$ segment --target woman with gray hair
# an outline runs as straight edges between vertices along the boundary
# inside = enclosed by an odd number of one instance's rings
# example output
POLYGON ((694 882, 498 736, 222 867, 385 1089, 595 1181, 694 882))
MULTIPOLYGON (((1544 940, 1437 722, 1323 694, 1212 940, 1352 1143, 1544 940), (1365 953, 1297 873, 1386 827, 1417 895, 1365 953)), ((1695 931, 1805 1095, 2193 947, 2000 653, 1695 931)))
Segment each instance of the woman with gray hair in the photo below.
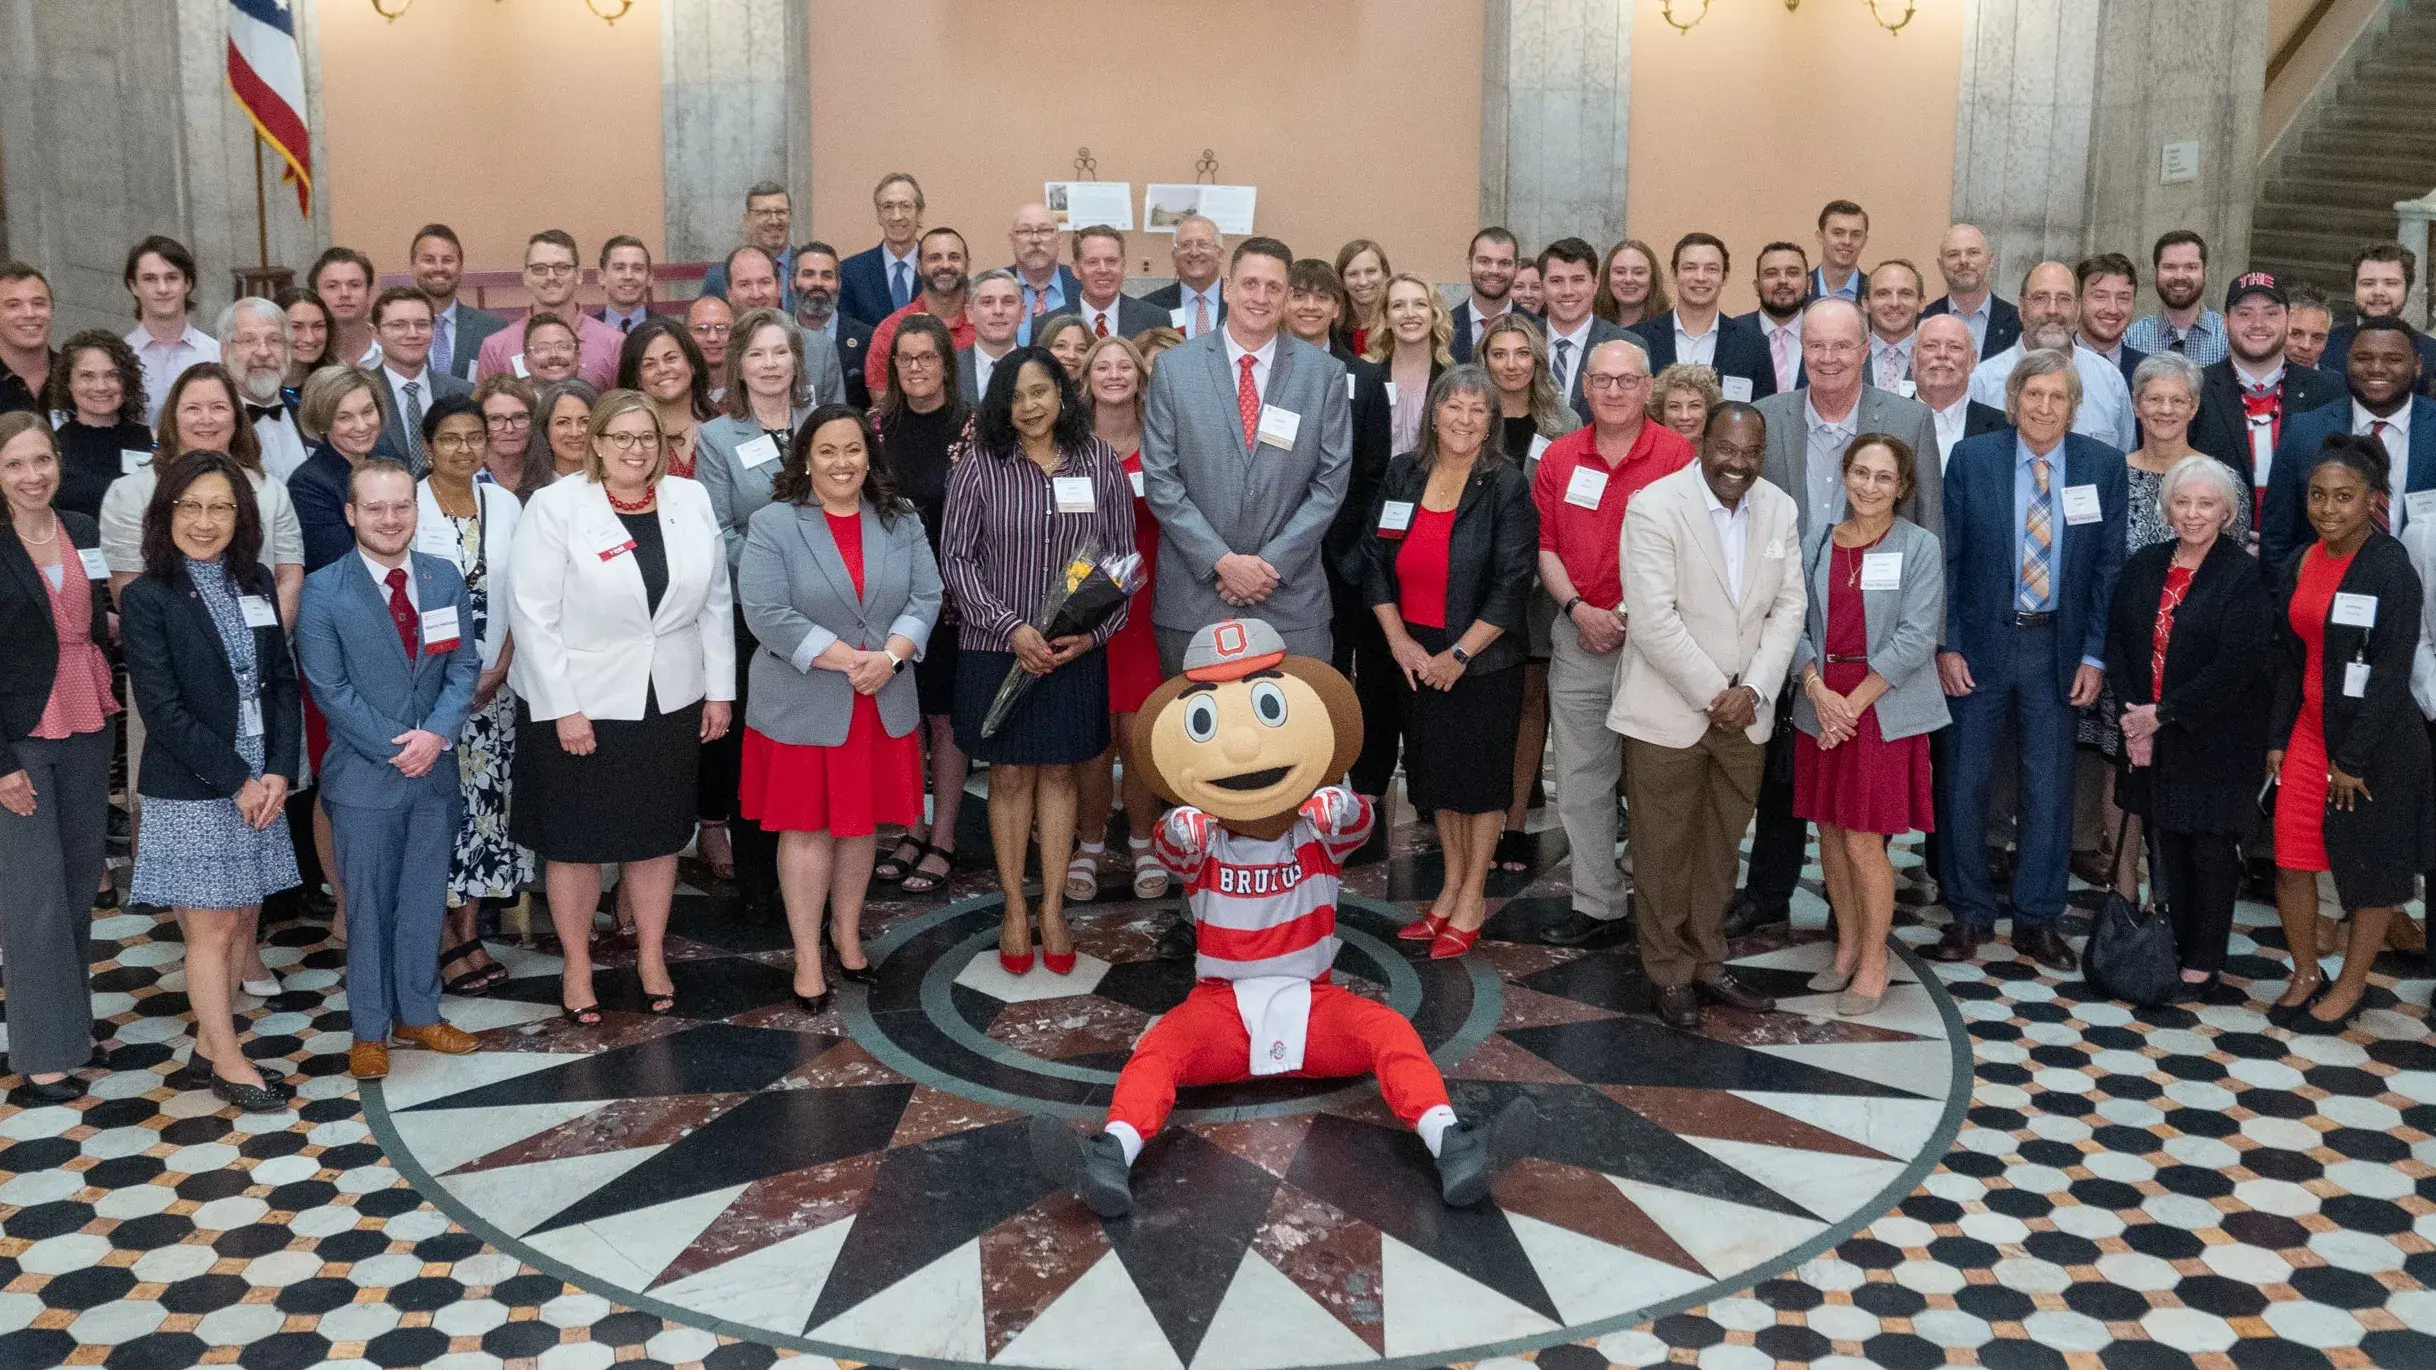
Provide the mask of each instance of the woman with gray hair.
MULTIPOLYGON (((2133 516, 2164 524, 2169 538, 2133 550, 2117 583, 2107 635, 2107 673, 2112 696, 2119 702, 2124 757, 2115 792, 2124 808, 2155 827, 2152 880, 2173 923, 2186 996, 2206 995, 2224 965, 2242 867, 2235 844, 2255 826, 2254 797, 2269 745, 2267 712, 2259 706, 2269 688, 2271 605, 2264 576, 2234 530, 2248 503, 2236 474, 2211 455, 2185 455, 2156 481, 2158 508, 2142 510, 2135 494, 2133 516)), ((2145 394, 2176 385, 2171 367, 2165 384, 2142 388, 2145 394)), ((2151 379, 2146 362, 2135 379, 2151 379)), ((2190 409, 2175 424, 2176 441, 2190 409)))
POLYGON ((1444 857, 1443 886, 1425 915, 1400 931, 1406 940, 1428 941, 1433 960, 1466 955, 1486 918, 1485 883, 1503 815, 1512 798, 1514 755, 1522 710, 1527 606, 1538 543, 1538 518, 1520 465, 1505 456, 1495 435, 1499 392, 1484 367, 1466 364, 1449 368, 1430 386, 1418 450, 1390 460, 1367 538, 1365 591, 1409 692, 1403 712, 1407 797, 1416 809, 1433 814, 1444 857))

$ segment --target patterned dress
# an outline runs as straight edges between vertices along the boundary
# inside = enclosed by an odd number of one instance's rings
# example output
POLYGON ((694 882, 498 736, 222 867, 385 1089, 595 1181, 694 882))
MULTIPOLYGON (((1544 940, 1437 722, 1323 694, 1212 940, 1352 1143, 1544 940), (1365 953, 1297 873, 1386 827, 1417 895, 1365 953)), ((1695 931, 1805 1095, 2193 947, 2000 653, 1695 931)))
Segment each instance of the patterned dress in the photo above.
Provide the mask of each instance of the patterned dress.
MULTIPOLYGON (((235 799, 181 800, 146 797, 143 802, 143 830, 129 896, 133 903, 205 909, 236 909, 259 905, 267 895, 301 883, 285 816, 276 817, 266 828, 255 829, 240 816, 235 799)), ((186 574, 212 619, 237 684, 238 699, 260 699, 262 686, 253 630, 245 625, 237 594, 220 563, 186 560, 186 574)), ((235 739, 235 750, 257 779, 265 772, 266 741, 260 732, 235 739)))
MULTIPOLYGON (((486 706, 470 711, 457 740, 463 815, 452 856, 448 891, 452 902, 467 903, 483 898, 511 899, 535 879, 535 857, 508 834, 508 816, 515 737, 515 697, 503 686, 486 706)), ((505 564, 505 547, 495 558, 488 547, 484 521, 478 513, 472 517, 443 516, 455 533, 470 606, 471 630, 477 642, 484 639, 490 613, 506 611, 490 607, 492 567, 505 564)))

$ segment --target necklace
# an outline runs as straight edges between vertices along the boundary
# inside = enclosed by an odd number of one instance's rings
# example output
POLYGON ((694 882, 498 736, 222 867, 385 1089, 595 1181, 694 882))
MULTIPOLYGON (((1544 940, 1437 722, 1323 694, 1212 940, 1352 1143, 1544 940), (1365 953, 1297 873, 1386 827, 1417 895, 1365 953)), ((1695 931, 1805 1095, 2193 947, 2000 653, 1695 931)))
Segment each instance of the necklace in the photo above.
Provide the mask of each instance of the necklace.
POLYGON ((54 513, 51 520, 50 534, 41 538, 30 537, 19 528, 18 533, 20 540, 30 546, 48 546, 56 543, 59 533, 59 521, 54 513))
POLYGON ((604 486, 604 492, 614 511, 624 514, 639 514, 649 511, 656 503, 656 491, 647 487, 641 498, 631 502, 622 499, 604 486))
POLYGON ((461 496, 455 491, 445 490, 435 482, 430 484, 434 499, 443 514, 453 518, 477 517, 479 510, 479 497, 472 497, 470 484, 462 502, 471 511, 461 515, 455 510, 461 496))

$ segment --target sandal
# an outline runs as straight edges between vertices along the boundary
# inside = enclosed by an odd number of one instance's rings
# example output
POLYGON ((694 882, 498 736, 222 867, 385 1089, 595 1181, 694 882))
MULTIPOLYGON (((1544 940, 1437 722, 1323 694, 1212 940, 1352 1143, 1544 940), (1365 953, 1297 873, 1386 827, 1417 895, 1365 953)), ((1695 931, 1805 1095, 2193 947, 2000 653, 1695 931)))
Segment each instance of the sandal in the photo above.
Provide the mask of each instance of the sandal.
MULTIPOLYGON (((444 993, 463 996, 479 995, 507 978, 507 967, 493 960, 489 965, 480 966, 444 981, 444 993)), ((481 939, 477 938, 447 949, 440 954, 439 964, 444 967, 483 953, 485 949, 481 939)))
POLYGON ((1098 865, 1096 855, 1079 849, 1070 858, 1065 877, 1065 897, 1067 901, 1080 903, 1093 901, 1098 892, 1098 865))
POLYGON ((911 895, 928 894, 944 888, 952 877, 955 852, 951 849, 942 849, 931 843, 919 843, 922 852, 914 868, 906 873, 900 882, 901 892, 911 895), (945 869, 935 874, 922 868, 933 858, 940 859, 945 869))
POLYGON ((1150 842, 1129 839, 1133 865, 1132 890, 1135 899, 1155 900, 1166 896, 1172 874, 1165 865, 1153 852, 1150 842))
POLYGON ((562 1015, 567 1021, 583 1027, 597 1027, 603 1023, 603 1014, 598 1002, 580 1007, 566 1005, 562 1002, 562 1015))
POLYGON ((672 1012, 678 1001, 673 987, 669 992, 657 992, 645 991, 647 1012, 655 1016, 664 1016, 672 1012))
POLYGON ((926 843, 908 834, 901 839, 890 853, 874 864, 871 878, 878 883, 893 884, 903 881, 919 862, 927 849, 926 843))
POLYGON ((1531 855, 1529 833, 1520 829, 1506 829, 1500 832, 1492 858, 1494 869, 1512 873, 1527 873, 1531 868, 1531 855))
POLYGON ((733 880, 735 871, 733 847, 729 839, 727 826, 724 820, 706 820, 700 822, 696 851, 712 875, 723 881, 733 880), (719 855, 713 855, 714 837, 719 855))

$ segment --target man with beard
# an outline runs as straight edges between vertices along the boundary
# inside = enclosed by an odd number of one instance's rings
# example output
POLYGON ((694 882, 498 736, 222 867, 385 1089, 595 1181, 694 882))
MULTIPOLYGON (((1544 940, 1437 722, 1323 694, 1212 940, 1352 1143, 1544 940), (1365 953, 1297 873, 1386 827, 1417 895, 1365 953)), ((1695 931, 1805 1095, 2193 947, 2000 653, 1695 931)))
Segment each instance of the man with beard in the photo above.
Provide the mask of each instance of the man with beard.
POLYGON ((826 339, 838 357, 846 402, 867 410, 871 402, 863 372, 872 329, 868 326, 845 316, 838 307, 841 284, 841 261, 835 249, 824 241, 814 240, 794 249, 792 283, 794 299, 793 316, 812 347, 811 335, 817 334, 826 339))
POLYGON ((2306 285, 2294 285, 2286 289, 2289 298, 2286 358, 2291 364, 2315 369, 2321 367, 2322 358, 2328 346, 2333 325, 2332 308, 2321 293, 2306 285))
POLYGON ((973 325, 966 315, 968 248, 959 231, 941 226, 922 234, 918 252, 922 289, 909 304, 875 324, 864 361, 866 386, 873 396, 886 392, 887 362, 899 324, 905 315, 915 312, 929 313, 946 321, 957 348, 970 347, 974 338, 973 325))
POLYGON ((2128 384, 2138 365, 2150 354, 2125 342, 2124 335, 2132 320, 2138 286, 2135 264, 2120 253, 2107 253, 2084 259, 2074 268, 2081 295, 2081 310, 2076 342, 2115 364, 2128 384))
POLYGON ((2070 355, 2082 386, 2071 431, 2100 440, 2122 453, 2138 443, 2127 381, 2114 365, 2074 341, 2079 322, 2077 279, 2071 268, 2055 260, 2037 263, 2025 276, 2020 297, 2023 335, 2015 345, 1982 361, 1972 374, 1971 398, 1994 408, 2005 404, 2008 380, 2025 352, 2045 348, 2070 355))
POLYGON ((283 481, 305 462, 309 450, 281 393, 289 355, 289 325, 284 311, 267 298, 247 297, 235 301, 219 316, 217 332, 222 362, 237 381, 243 405, 259 444, 263 468, 283 481))
POLYGON ((2169 350, 2180 352, 2204 367, 2222 360, 2228 353, 2224 317, 2202 303, 2206 284, 2207 245, 2200 234, 2187 230, 2172 230, 2157 238, 2152 254, 2156 290, 2163 310, 2134 321, 2125 337, 2130 344, 2148 354, 2169 350))
POLYGON ((2422 379, 2414 332, 2398 318, 2378 316, 2359 320, 2346 359, 2348 396, 2296 417, 2285 425, 2268 479, 2260 526, 2261 554, 2266 565, 2279 570, 2316 536, 2307 519, 2307 476, 2312 459, 2327 436, 2341 432, 2378 439, 2390 458, 2390 476, 2380 515, 2388 531, 2401 536, 2411 524, 2436 517, 2436 401, 2414 393, 2422 379))
POLYGON ((1517 261, 1517 239, 1504 227, 1490 226, 1477 231, 1469 246, 1467 268, 1471 289, 1470 297, 1454 312, 1454 328, 1450 343, 1452 356, 1457 363, 1471 362, 1476 341, 1491 323, 1512 308, 1511 289, 1517 261))
POLYGON ((2288 421, 2341 400, 2344 383, 2333 375, 2306 366, 2290 358, 2288 296, 2274 276, 2260 271, 2238 276, 2229 289, 2225 305, 2229 353, 2226 360, 2205 367, 2198 409, 2191 422, 2188 437, 2193 447, 2214 457, 2245 477, 2243 486, 2254 493, 2254 525, 2272 476, 2275 451, 2288 421))
MULTIPOLYGON (((2365 243, 2353 258, 2353 296, 2356 319, 2386 317, 2401 318, 2416 276, 2416 253, 2395 241, 2365 243)), ((2313 366, 2337 375, 2347 374, 2347 354, 2358 324, 2346 324, 2329 332, 2321 355, 2313 366)), ((2436 340, 2414 328, 2412 337, 2419 361, 2422 392, 2436 385, 2436 340)))
POLYGON ((1724 317, 1718 307, 1731 258, 1722 239, 1697 230, 1680 237, 1670 255, 1669 273, 1675 290, 1675 307, 1633 326, 1632 333, 1645 349, 1653 374, 1675 364, 1705 364, 1717 371, 1724 399, 1744 402, 1776 392, 1775 373, 1759 330, 1743 319, 1724 317))
POLYGON ((1947 293, 1924 308, 1923 317, 1952 313, 1964 321, 1973 340, 1976 357, 1983 358, 2010 348, 2021 334, 2021 317, 2015 305, 1993 295, 1989 280, 1995 262, 1984 233, 1973 224, 1959 223, 1950 226, 1940 243, 1938 263, 1947 293))
POLYGON ((1033 322, 1057 313, 1075 311, 1080 292, 1078 279, 1058 258, 1058 226, 1047 205, 1035 202, 1019 207, 1008 236, 1016 260, 1008 269, 1015 275, 1020 291, 1021 312, 1016 333, 1017 346, 1029 346, 1033 322))
MULTIPOLYGON (((774 275, 783 282, 789 266, 789 232, 791 221, 791 197, 786 187, 775 181, 759 181, 746 191, 742 230, 744 243, 762 250, 772 262, 774 275)), ((737 302, 731 293, 732 277, 725 263, 711 267, 704 276, 700 293, 726 297, 738 313, 756 307, 782 308, 778 300, 764 307, 737 302)))
POLYGON ((1908 397, 1914 393, 1912 361, 1924 287, 1919 271, 1910 261, 1898 258, 1882 262, 1878 270, 1867 275, 1866 311, 1869 323, 1867 382, 1879 389, 1908 397))
POLYGON ((1774 383, 1771 393, 1789 391, 1805 387, 1800 340, 1800 316, 1808 295, 1809 267, 1805 251, 1797 245, 1781 241, 1768 244, 1759 254, 1755 284, 1760 307, 1744 321, 1758 328, 1770 357, 1774 383))
POLYGON ((508 325, 504 317, 464 302, 458 297, 462 276, 463 251, 455 232, 445 223, 423 225, 410 244, 409 260, 415 283, 432 300, 435 313, 433 346, 429 357, 434 370, 466 379, 472 378, 481 343, 508 325))
MULTIPOLYGON (((527 242, 522 269, 523 284, 532 301, 532 313, 551 313, 572 326, 577 334, 580 377, 603 393, 614 387, 618 360, 625 334, 584 312, 574 299, 580 279, 580 256, 575 239, 563 229, 537 231, 527 242)), ((494 374, 513 373, 513 359, 523 351, 523 329, 509 328, 496 332, 482 343, 474 375, 477 382, 494 374)), ((334 343, 331 356, 343 356, 334 343)))

